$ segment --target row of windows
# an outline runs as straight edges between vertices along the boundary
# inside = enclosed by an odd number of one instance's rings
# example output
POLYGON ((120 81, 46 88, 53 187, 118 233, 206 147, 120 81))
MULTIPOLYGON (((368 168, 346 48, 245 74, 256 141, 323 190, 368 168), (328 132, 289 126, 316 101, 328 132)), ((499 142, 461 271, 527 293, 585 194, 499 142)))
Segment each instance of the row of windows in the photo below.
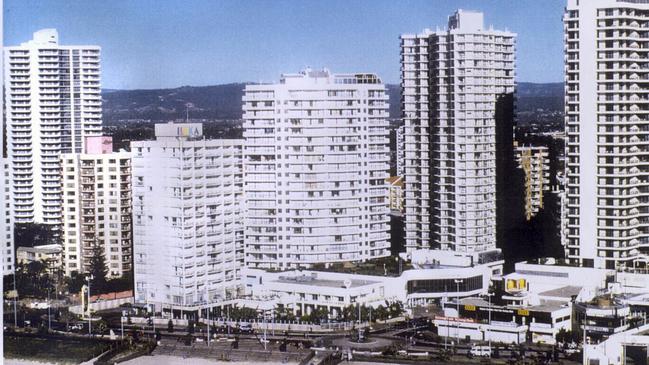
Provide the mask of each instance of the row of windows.
POLYGON ((407 290, 408 294, 417 293, 442 293, 459 291, 464 292, 482 289, 483 285, 483 280, 482 275, 472 277, 463 279, 459 282, 456 282, 456 279, 442 279, 420 280, 410 280, 407 284, 407 290))

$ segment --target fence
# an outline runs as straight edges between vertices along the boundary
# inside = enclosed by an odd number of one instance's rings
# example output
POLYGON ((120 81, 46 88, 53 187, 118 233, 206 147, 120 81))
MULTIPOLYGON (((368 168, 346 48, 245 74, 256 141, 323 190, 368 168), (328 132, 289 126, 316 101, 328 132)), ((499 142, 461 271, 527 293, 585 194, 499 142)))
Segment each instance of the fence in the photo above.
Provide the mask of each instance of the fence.
MULTIPOLYGON (((124 304, 128 303, 133 304, 133 297, 127 297, 129 298, 124 298, 95 302, 90 304, 90 310, 94 312, 109 309, 117 308, 124 304)), ((77 305, 69 307, 69 311, 75 314, 80 315, 84 315, 82 305, 77 305)))
POLYGON ((319 324, 315 324, 308 322, 295 321, 291 322, 285 321, 280 321, 276 322, 255 320, 251 321, 240 321, 228 320, 221 318, 209 321, 204 318, 199 321, 206 324, 220 326, 230 325, 231 327, 242 326, 249 326, 256 331, 265 330, 285 331, 308 332, 327 332, 346 331, 358 328, 364 328, 369 326, 369 322, 363 322, 359 324, 355 322, 332 322, 319 324))

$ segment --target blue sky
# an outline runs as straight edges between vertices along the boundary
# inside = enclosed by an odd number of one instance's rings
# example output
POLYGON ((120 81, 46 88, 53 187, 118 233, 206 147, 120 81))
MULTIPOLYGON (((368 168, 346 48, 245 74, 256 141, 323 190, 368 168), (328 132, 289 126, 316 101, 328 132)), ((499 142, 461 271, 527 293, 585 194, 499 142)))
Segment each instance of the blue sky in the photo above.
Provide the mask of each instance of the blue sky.
POLYGON ((403 33, 419 33, 422 29, 446 26, 447 16, 458 8, 484 11, 486 24, 518 33, 517 65, 518 81, 555 82, 563 80, 562 13, 565 0, 238 0, 4 0, 4 45, 15 45, 30 39, 33 32, 43 28, 57 28, 62 44, 95 44, 102 47, 102 83, 104 88, 132 89, 204 85, 248 81, 275 81, 281 73, 296 72, 307 66, 315 68, 327 67, 335 72, 376 72, 387 83, 399 83, 399 35, 403 33))

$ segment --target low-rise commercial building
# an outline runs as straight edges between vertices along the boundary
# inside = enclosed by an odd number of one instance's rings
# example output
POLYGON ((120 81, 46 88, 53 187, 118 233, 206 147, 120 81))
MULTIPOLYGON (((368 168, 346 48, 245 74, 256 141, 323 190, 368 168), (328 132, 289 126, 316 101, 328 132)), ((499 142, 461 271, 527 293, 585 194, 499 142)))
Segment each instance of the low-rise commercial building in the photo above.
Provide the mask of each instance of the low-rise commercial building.
POLYGON ((357 304, 374 307, 390 302, 401 302, 407 308, 439 302, 444 298, 452 296, 465 297, 486 294, 492 279, 502 273, 502 259, 496 249, 491 257, 486 257, 484 252, 465 255, 451 251, 439 251, 417 250, 407 255, 412 268, 404 270, 399 273, 388 275, 387 269, 383 274, 364 275, 341 272, 317 271, 312 270, 275 272, 249 268, 244 271, 246 294, 254 298, 279 298, 279 302, 301 315, 308 314, 315 308, 325 307, 331 316, 335 317, 347 306, 357 304))
POLYGON ((646 364, 649 351, 649 323, 642 326, 614 334, 604 341, 596 344, 586 344, 584 348, 584 364, 595 365, 606 365, 641 364, 646 364))
POLYGON ((556 334, 561 330, 571 330, 571 305, 560 301, 544 300, 534 305, 522 306, 505 306, 495 305, 482 298, 467 298, 443 303, 445 317, 436 317, 434 322, 438 329, 438 335, 444 336, 464 338, 468 337, 473 340, 502 342, 506 343, 530 341, 537 343, 555 344, 556 334))
POLYGON ((586 331, 586 337, 590 338, 589 342, 599 342, 614 334, 623 332, 630 328, 630 323, 634 315, 632 313, 629 305, 618 300, 610 294, 595 297, 592 301, 580 302, 576 302, 572 305, 574 310, 572 331, 581 333, 583 337, 583 331, 586 331))

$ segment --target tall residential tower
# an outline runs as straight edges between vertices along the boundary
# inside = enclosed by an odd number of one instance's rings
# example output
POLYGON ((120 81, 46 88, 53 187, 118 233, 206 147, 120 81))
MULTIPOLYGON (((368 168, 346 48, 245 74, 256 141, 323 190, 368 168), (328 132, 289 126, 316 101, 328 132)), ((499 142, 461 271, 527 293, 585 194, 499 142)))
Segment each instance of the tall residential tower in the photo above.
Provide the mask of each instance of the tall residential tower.
POLYGON ((177 124, 170 123, 155 125, 156 141, 139 141, 131 143, 132 158, 135 302, 155 305, 157 311, 191 311, 215 301, 235 298, 241 288, 241 269, 243 265, 243 174, 242 140, 206 140, 202 134, 202 124, 189 123, 177 124))
POLYGON ((565 220, 566 256, 570 262, 585 266, 612 269, 631 268, 638 264, 645 266, 649 258, 649 159, 646 155, 649 151, 649 49, 649 2, 633 0, 568 0, 564 16, 565 62, 566 194, 564 202, 565 220))
POLYGON ((459 10, 449 18, 447 30, 432 31, 427 29, 419 34, 401 35, 402 108, 405 128, 405 181, 406 249, 410 251, 421 248, 436 248, 467 252, 487 251, 496 247, 496 173, 499 152, 497 145, 507 150, 512 150, 511 110, 513 105, 515 50, 515 33, 484 28, 483 13, 459 10), (498 141, 499 132, 503 137, 503 143, 498 141))
POLYGON ((301 73, 283 75, 279 83, 266 85, 247 85, 244 96, 245 180, 247 214, 246 219, 246 262, 248 266, 285 269, 321 263, 360 261, 389 255, 389 208, 386 179, 389 175, 389 136, 387 116, 388 104, 385 87, 375 74, 332 74, 328 70, 318 71, 308 69, 301 73))
POLYGON ((132 220, 131 171, 131 157, 129 152, 112 152, 112 137, 86 137, 84 153, 70 153, 61 155, 62 175, 62 189, 64 196, 62 207, 62 222, 63 262, 65 275, 70 275, 74 272, 86 273, 91 270, 90 263, 97 247, 103 253, 109 277, 119 277, 130 272, 132 268, 132 220))
POLYGON ((53 29, 45 29, 34 33, 33 39, 19 46, 4 47, 4 79, 6 110, 7 151, 13 183, 12 194, 16 223, 41 223, 58 225, 61 221, 61 205, 62 199, 59 156, 63 153, 80 153, 83 149, 84 137, 101 134, 100 48, 96 46, 65 46, 59 44, 57 31, 53 29))

